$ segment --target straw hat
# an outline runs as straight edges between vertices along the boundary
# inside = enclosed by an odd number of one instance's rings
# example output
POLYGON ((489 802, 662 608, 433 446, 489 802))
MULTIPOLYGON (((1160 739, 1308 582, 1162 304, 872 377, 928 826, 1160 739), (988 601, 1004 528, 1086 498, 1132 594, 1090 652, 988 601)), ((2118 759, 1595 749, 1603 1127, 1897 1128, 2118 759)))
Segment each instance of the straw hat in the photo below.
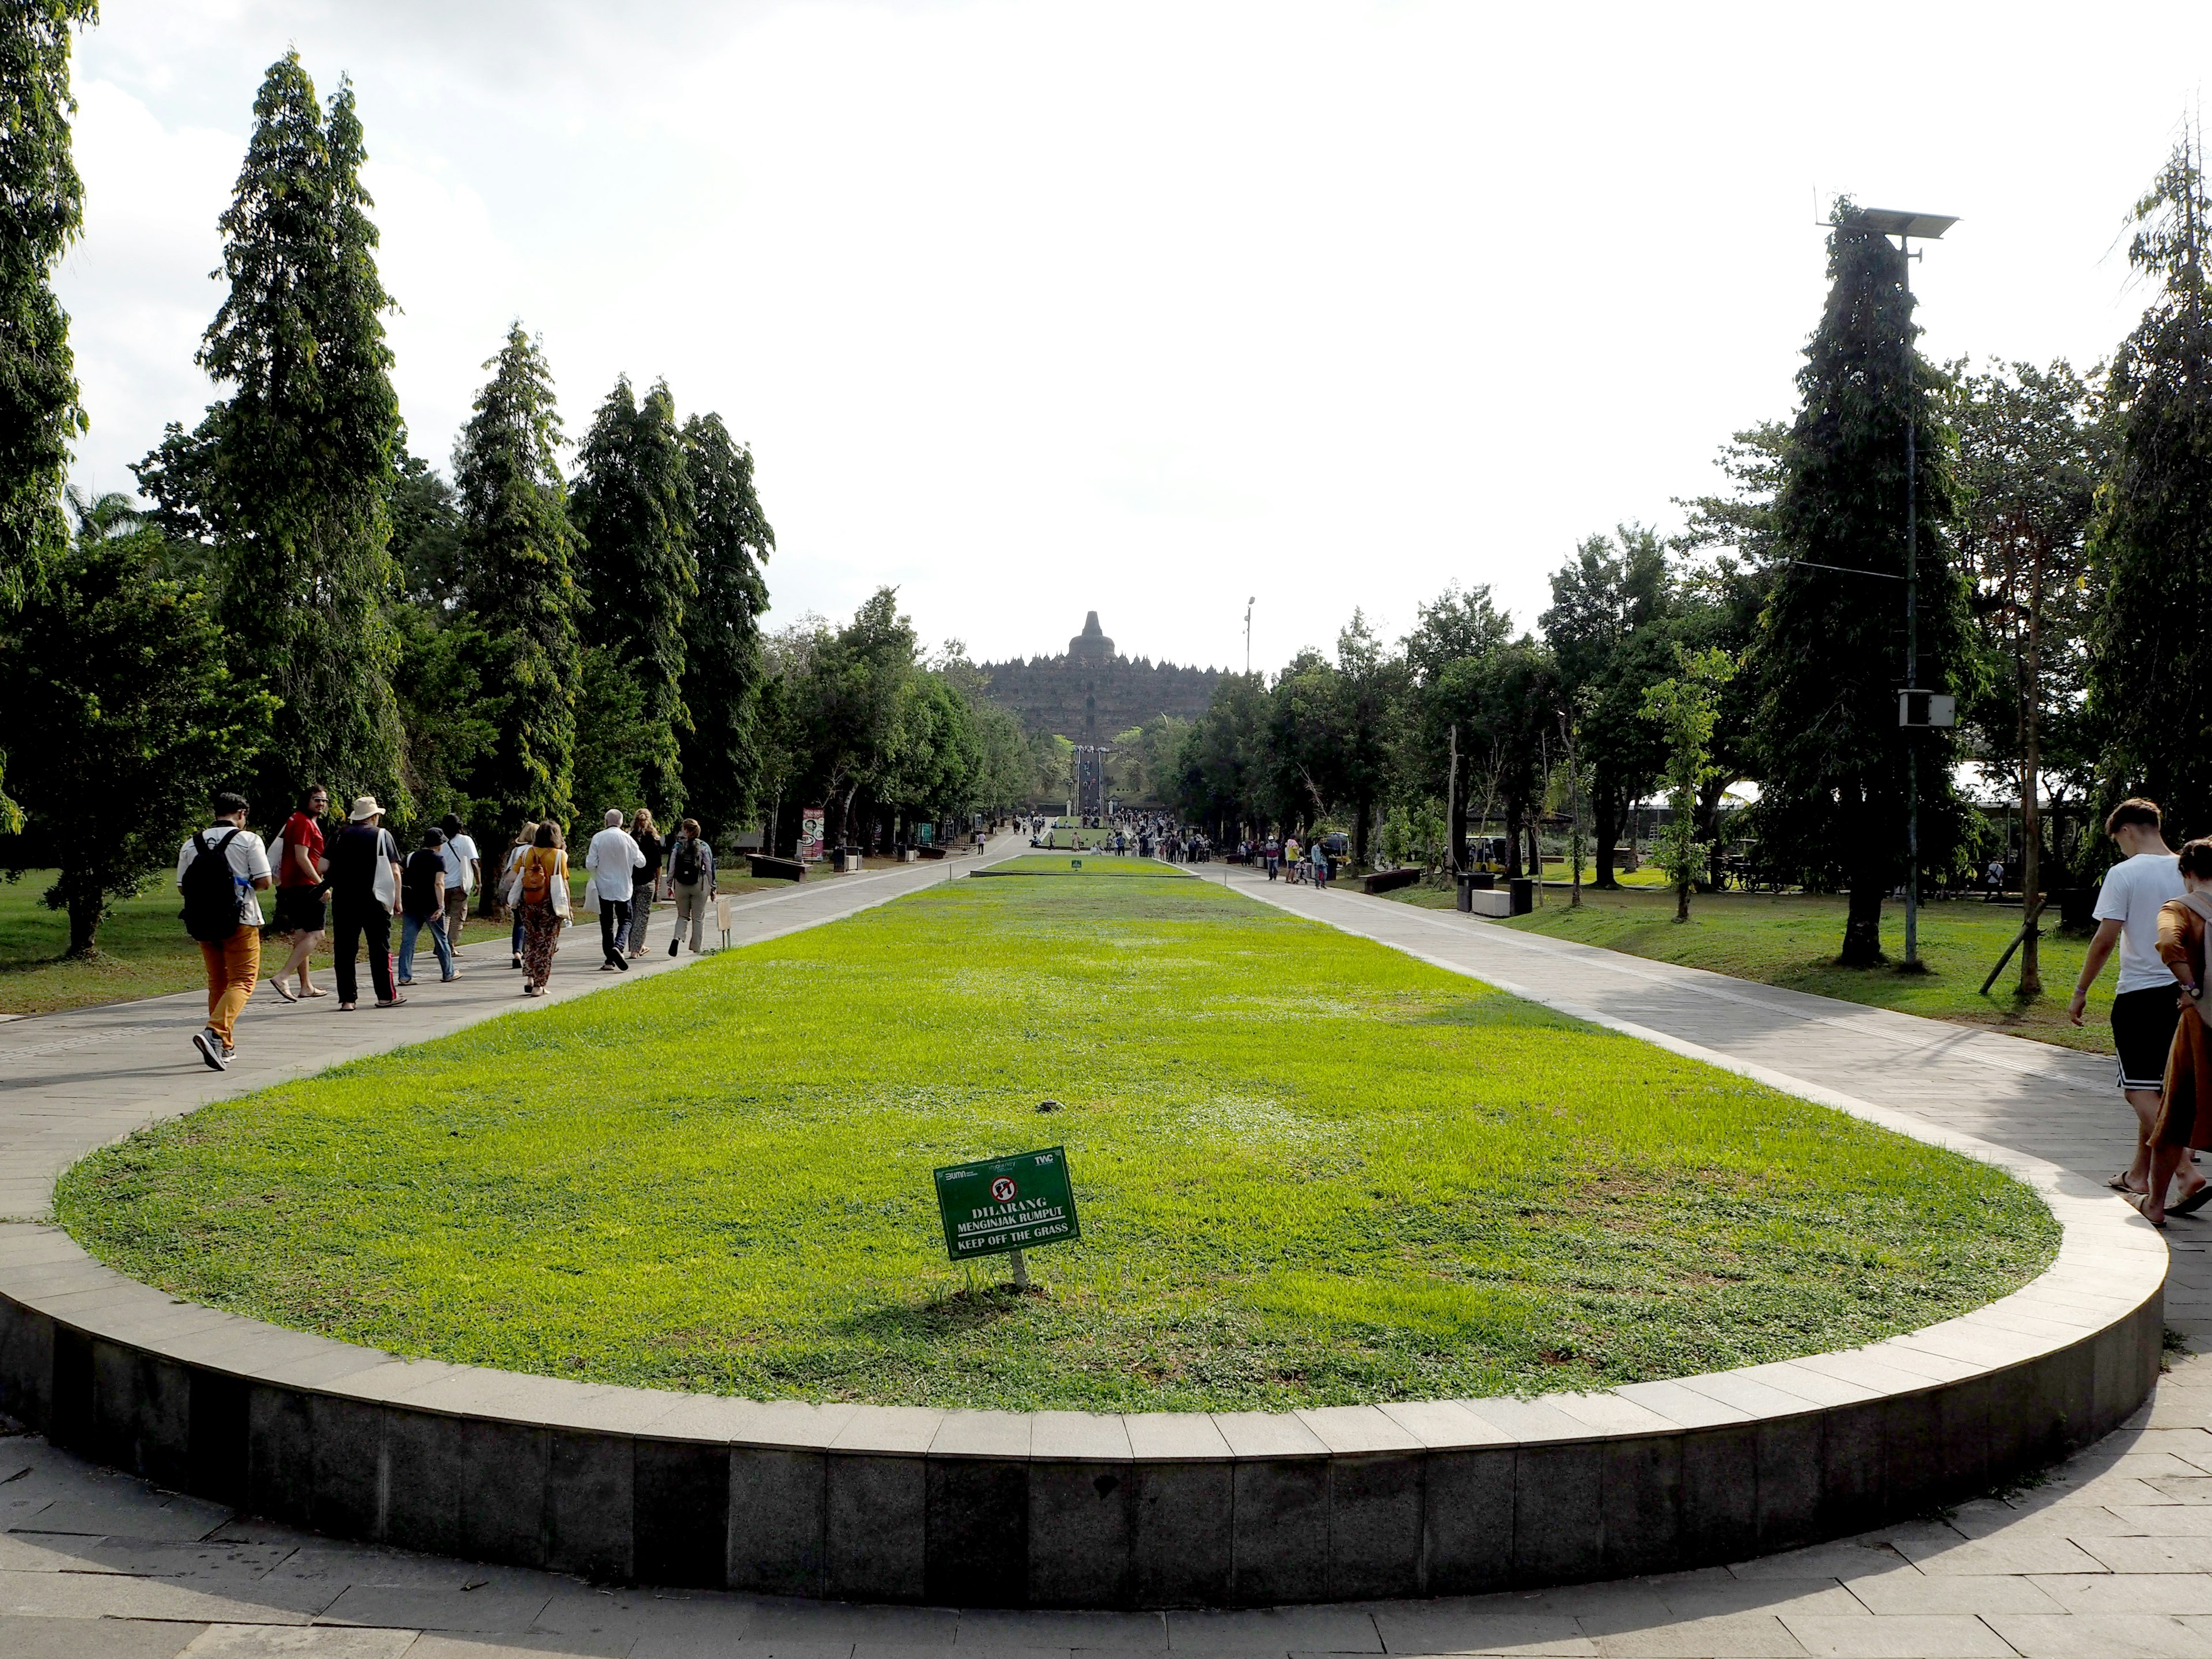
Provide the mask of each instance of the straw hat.
POLYGON ((373 795, 365 794, 355 799, 349 814, 349 821, 358 823, 382 815, 382 810, 373 795))

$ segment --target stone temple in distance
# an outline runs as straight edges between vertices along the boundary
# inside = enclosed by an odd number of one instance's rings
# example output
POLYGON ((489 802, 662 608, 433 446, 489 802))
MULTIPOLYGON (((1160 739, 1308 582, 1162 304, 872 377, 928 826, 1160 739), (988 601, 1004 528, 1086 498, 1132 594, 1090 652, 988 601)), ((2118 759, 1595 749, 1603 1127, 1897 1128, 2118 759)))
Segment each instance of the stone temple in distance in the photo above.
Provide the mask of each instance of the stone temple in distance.
POLYGON ((1220 672, 1117 655, 1113 640, 1102 633, 1097 611, 1091 611, 1064 655, 983 665, 990 698, 1015 713, 1030 731, 1055 733, 1079 744, 1110 744, 1117 734, 1164 714, 1194 720, 1206 711, 1220 672))

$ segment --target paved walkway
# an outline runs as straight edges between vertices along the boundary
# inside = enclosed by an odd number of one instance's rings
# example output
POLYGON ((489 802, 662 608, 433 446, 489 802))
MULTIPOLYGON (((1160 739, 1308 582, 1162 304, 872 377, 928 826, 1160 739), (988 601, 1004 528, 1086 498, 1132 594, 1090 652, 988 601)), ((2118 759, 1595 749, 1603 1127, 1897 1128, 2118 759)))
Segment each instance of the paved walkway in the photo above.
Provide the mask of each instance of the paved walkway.
MULTIPOLYGON (((292 1654, 425 1659, 529 1652, 750 1659, 1069 1659, 1079 1652, 1510 1654, 1654 1659, 1819 1655, 1918 1659, 1966 1656, 2192 1655, 2212 1659, 2212 1361, 2183 1360, 2136 1420, 2031 1490, 1808 1552, 1673 1577, 1466 1600, 1234 1613, 1074 1614, 850 1607, 730 1595, 604 1591, 557 1577, 379 1551, 288 1532, 87 1465, 26 1435, 0 1440, 0 1659, 292 1654)), ((2125 1115, 2102 1061, 2014 1039, 1673 968, 1358 895, 1269 888, 1235 873, 1260 896, 1571 1011, 1737 1066, 1874 1101, 2102 1176, 2126 1160, 2125 1115)), ((283 1009, 264 990, 241 1027, 242 1065, 224 1078, 199 1068, 186 1046, 197 1000, 176 998, 20 1022, 0 1036, 0 1148, 37 1149, 52 1170, 137 1122, 314 1066, 449 1030, 516 1002, 501 939, 467 948, 460 984, 422 987, 404 1013, 327 1014, 328 1003, 283 1009)), ((962 860, 823 884, 744 903, 737 939, 771 938, 973 866, 962 860)), ((2168 1322, 2193 1338, 2212 1336, 2211 1224, 2175 1224, 2168 1322)), ((593 942, 566 952, 553 984, 560 997, 601 988, 593 942)), ((0 1212, 41 1212, 46 1194, 27 1182, 0 1212)))

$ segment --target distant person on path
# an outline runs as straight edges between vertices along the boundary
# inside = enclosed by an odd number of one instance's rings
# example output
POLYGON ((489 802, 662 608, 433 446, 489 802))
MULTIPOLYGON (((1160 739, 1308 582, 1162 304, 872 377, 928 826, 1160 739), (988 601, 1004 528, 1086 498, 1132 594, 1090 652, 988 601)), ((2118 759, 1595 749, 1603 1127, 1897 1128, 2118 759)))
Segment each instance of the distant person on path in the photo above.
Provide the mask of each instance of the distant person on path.
POLYGON ((718 892, 718 878, 712 847, 706 842, 696 818, 683 819, 678 835, 669 842, 665 870, 676 910, 668 955, 677 956, 687 920, 690 929, 690 950, 695 956, 701 952, 705 918, 709 902, 718 892))
POLYGON ((645 862, 633 874, 627 932, 627 955, 635 961, 644 957, 646 937, 656 889, 660 876, 665 844, 657 832, 650 809, 640 806, 633 817, 629 833, 645 862))
POLYGON ((525 822, 519 830, 503 862, 500 874, 500 891, 509 909, 511 922, 511 968, 518 969, 523 968, 524 926, 519 903, 507 894, 520 870, 526 852, 534 844, 538 825, 534 822, 525 822))
POLYGON ((2172 973, 2158 954, 2159 910, 2185 890, 2176 856, 2162 838, 2159 807, 2145 799, 2130 798, 2112 809, 2105 829, 2124 856, 2106 873, 2092 914, 2100 925, 2088 946, 2067 1016, 2076 1026, 2082 1024, 2087 993, 2117 945, 2121 965, 2110 1018, 2118 1060, 2118 1085, 2137 1119, 2137 1150, 2129 1169, 2106 1184, 2132 1196, 2147 1193, 2151 1160, 2150 1138, 2160 1109, 2163 1079, 2178 1015, 2172 973))
POLYGON ((398 983, 401 988, 413 985, 413 956, 421 933, 428 930, 440 963, 441 983, 458 979, 447 932, 447 842, 443 830, 434 827, 424 830, 421 847, 406 860, 402 879, 402 924, 398 983))
POLYGON ((586 870, 591 873, 599 917, 604 955, 603 971, 629 971, 629 963, 623 952, 634 873, 645 862, 632 836, 622 828, 623 816, 619 809, 609 807, 604 816, 605 827, 594 836, 586 851, 586 870))
POLYGON ((467 835, 457 814, 449 812, 443 817, 439 826, 443 837, 445 938, 449 950, 459 948, 468 911, 469 900, 482 886, 482 872, 478 848, 471 837, 467 835))
POLYGON ((1987 862, 1984 871, 1985 902, 1992 903, 1999 902, 2002 896, 2005 866, 2002 858, 1993 857, 1987 862))
POLYGON ((2185 893, 2161 907, 2158 919, 2158 953, 2179 985, 2178 1019, 2162 1081, 2160 1109, 2151 1133, 2152 1154, 2146 1190, 2130 1200, 2154 1225, 2163 1227, 2168 1214, 2191 1215, 2212 1201, 2212 1182, 2199 1177, 2191 1185, 2173 1186, 2176 1176, 2196 1173, 2187 1167, 2191 1152, 2212 1147, 2212 1032, 2207 1032, 2208 988, 2212 988, 2206 961, 2208 922, 2212 922, 2212 838, 2186 842, 2177 857, 2185 893), (2174 1201, 2163 1202, 2170 1190, 2174 1201))
POLYGON ((321 785, 310 786, 281 832, 275 872, 274 923, 290 937, 291 947, 286 962, 269 982, 280 997, 289 1002, 329 994, 312 983, 308 969, 312 951, 327 930, 324 860, 325 838, 319 821, 328 811, 329 794, 321 785), (286 982, 296 973, 299 988, 295 994, 286 982))
POLYGON ((1271 834, 1264 844, 1262 854, 1265 865, 1267 879, 1271 882, 1278 879, 1281 863, 1283 848, 1279 841, 1271 834))
POLYGON ((341 1012, 354 1012, 357 1002, 356 957, 365 939, 378 1008, 393 1008, 405 1003, 392 983, 390 929, 390 915, 398 906, 401 875, 398 850, 391 834, 380 827, 382 810, 373 796, 362 795, 353 802, 347 825, 331 841, 327 853, 335 944, 334 954, 341 1012))
POLYGON ((272 885, 266 849, 258 837, 246 831, 247 804, 242 796, 225 791, 212 798, 210 827, 187 838, 179 848, 176 884, 184 900, 183 918, 201 951, 207 980, 208 1016, 206 1026, 191 1040, 210 1069, 225 1070, 234 1054, 235 1021, 258 983, 262 916, 257 892, 272 885))
POLYGON ((559 824, 549 818, 536 826, 531 847, 524 850, 517 869, 516 915, 522 929, 523 995, 534 997, 543 994, 558 945, 560 933, 569 911, 568 871, 559 824))

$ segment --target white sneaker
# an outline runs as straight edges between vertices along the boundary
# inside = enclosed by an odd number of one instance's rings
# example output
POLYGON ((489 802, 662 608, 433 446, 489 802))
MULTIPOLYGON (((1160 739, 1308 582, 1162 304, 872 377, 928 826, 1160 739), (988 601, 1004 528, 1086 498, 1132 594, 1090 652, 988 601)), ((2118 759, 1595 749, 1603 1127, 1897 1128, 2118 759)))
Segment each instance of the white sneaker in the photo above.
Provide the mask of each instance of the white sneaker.
POLYGON ((191 1041, 210 1069, 220 1071, 226 1069, 228 1063, 229 1051, 226 1049, 218 1035, 210 1027, 194 1034, 191 1041))

